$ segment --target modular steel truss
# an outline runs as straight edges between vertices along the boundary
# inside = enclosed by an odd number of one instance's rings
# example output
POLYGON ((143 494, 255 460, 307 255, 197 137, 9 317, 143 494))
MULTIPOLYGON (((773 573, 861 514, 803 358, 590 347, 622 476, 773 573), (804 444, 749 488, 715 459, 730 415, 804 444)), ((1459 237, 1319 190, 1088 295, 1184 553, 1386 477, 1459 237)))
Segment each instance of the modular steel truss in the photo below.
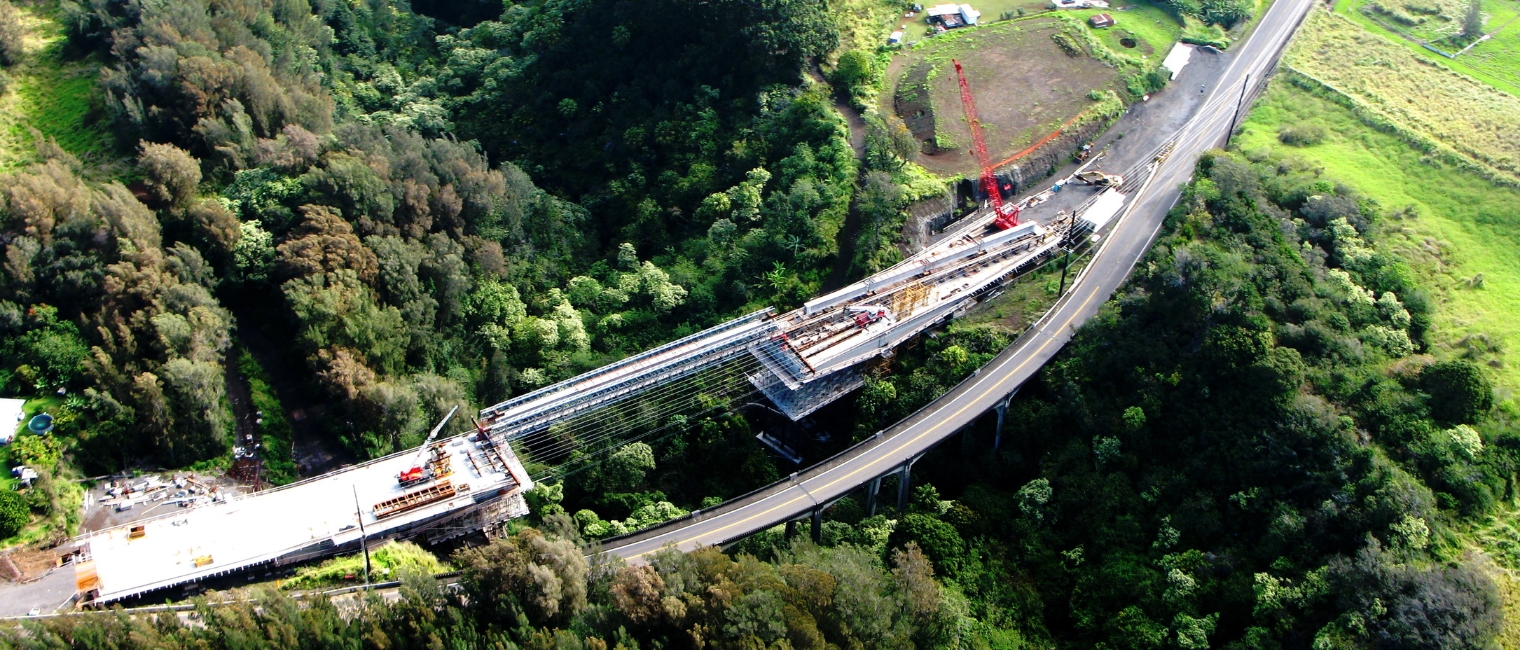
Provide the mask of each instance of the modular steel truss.
POLYGON ((492 437, 501 440, 510 440, 547 428, 553 423, 600 408, 617 400, 691 375, 744 354, 749 343, 774 335, 776 327, 770 320, 774 310, 767 308, 604 367, 485 409, 481 413, 484 427, 492 437))

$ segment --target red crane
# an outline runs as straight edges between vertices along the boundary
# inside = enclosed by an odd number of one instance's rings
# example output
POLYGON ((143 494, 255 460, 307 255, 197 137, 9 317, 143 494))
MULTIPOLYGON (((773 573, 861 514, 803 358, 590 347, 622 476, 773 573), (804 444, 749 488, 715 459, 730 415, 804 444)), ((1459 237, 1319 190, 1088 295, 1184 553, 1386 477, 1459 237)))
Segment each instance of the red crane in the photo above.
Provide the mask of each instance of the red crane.
POLYGON ((1019 207, 1015 205, 1004 206, 999 183, 994 172, 971 91, 959 60, 952 59, 958 78, 962 102, 970 127, 976 157, 981 168, 981 187, 988 196, 996 215, 993 225, 1000 230, 1005 230, 1018 224, 1019 207))

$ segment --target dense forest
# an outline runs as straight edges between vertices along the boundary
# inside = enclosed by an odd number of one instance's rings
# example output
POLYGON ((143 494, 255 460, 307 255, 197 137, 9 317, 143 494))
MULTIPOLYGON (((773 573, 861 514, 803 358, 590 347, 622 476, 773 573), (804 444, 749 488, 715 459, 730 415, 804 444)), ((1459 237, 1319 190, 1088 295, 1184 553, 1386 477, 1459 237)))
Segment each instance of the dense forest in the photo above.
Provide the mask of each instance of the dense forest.
MULTIPOLYGON (((510 6, 498 19, 461 27, 392 2, 328 3, 197 0, 170 3, 86 1, 61 6, 71 52, 104 61, 102 109, 136 167, 113 178, 41 141, 35 162, 4 182, 5 274, 0 280, 0 317, 12 363, 0 378, 14 392, 69 390, 80 463, 91 473, 149 462, 181 466, 227 453, 230 422, 219 370, 241 326, 293 343, 322 400, 334 404, 323 433, 361 459, 417 444, 430 424, 454 405, 489 404, 761 306, 794 304, 816 291, 834 267, 859 168, 826 87, 799 85, 804 61, 833 51, 839 39, 822 1, 726 2, 639 9, 617 2, 546 2, 510 6), (662 14, 686 12, 678 28, 662 14)), ((878 180, 877 210, 897 209, 890 180, 878 180)))
MULTIPOLYGON (((727 647, 1488 648, 1501 621, 1492 563, 1467 551, 1454 526, 1513 498, 1520 434, 1479 370, 1463 361, 1437 362, 1416 353, 1429 313, 1403 262, 1377 249, 1378 234, 1400 218, 1295 162, 1211 152, 1131 283, 1015 401, 1000 448, 989 454, 987 435, 944 447, 922 462, 909 510, 868 517, 851 499, 831 509, 821 546, 771 530, 729 552, 662 553, 642 567, 585 559, 578 546, 600 523, 542 506, 536 527, 454 556, 464 572, 459 591, 447 590, 423 577, 409 577, 401 604, 353 610, 327 603, 304 607, 271 593, 263 605, 200 609, 206 627, 181 625, 175 618, 75 617, 30 626, 17 647, 268 647, 298 638, 304 647, 512 647, 545 648, 727 647)), ((885 422, 931 398, 1007 342, 981 329, 955 329, 917 349, 895 376, 876 378, 858 400, 863 416, 885 422)))
MULTIPOLYGON (((838 3, 813 0, 430 2, 395 0, 68 0, 41 8, 64 24, 65 56, 101 64, 98 118, 109 123, 119 151, 77 156, 38 133, 31 158, 0 179, 0 389, 8 395, 60 395, 60 436, 21 438, 11 457, 44 470, 34 490, 0 495, 0 530, 15 533, 34 512, 77 527, 69 484, 50 475, 64 458, 88 475, 138 467, 202 467, 226 461, 234 441, 227 377, 240 373, 260 387, 256 405, 274 410, 266 365, 292 364, 323 405, 319 436, 359 460, 417 445, 442 413, 503 400, 759 307, 796 305, 831 282, 894 262, 901 209, 915 194, 914 143, 873 115, 859 152, 839 111, 875 76, 876 52, 842 51, 838 3), (255 358, 243 340, 277 340, 276 357, 255 358), (807 73, 818 62, 838 91, 807 73)), ((528 495, 535 514, 489 544, 456 552, 457 586, 406 574, 399 602, 295 600, 273 590, 248 603, 198 607, 194 617, 105 615, 61 618, 0 632, 0 645, 28 648, 930 648, 1491 648, 1502 618, 1494 565, 1464 542, 1462 525, 1516 502, 1520 433, 1512 403, 1498 404, 1481 367, 1435 357, 1427 339, 1434 308, 1406 264, 1378 243, 1404 218, 1295 160, 1218 151, 1207 154, 1156 244, 1126 286, 1014 400, 1002 432, 971 432, 918 463, 909 508, 868 516, 855 498, 832 507, 818 544, 767 530, 726 551, 664 552, 638 567, 584 555, 598 540, 685 514, 782 476, 754 438, 753 409, 668 422, 663 436, 569 458, 575 481, 549 482, 528 495)), ((852 398, 821 412, 838 448, 912 413, 1006 348, 1015 334, 995 326, 953 326, 906 347, 852 398)), ((1229 27, 1249 17, 1249 2, 1163 2, 1178 14, 1229 27)), ((0 0, 0 65, 13 66, 25 48, 20 9, 0 0)))

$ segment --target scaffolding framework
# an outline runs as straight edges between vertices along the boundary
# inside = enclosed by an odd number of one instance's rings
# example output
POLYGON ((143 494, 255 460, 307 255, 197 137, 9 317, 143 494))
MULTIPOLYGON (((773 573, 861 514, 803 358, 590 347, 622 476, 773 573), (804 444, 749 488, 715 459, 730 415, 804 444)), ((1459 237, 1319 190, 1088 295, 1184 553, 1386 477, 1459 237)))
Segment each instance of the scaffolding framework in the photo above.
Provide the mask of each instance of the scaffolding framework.
POLYGON ((795 390, 779 379, 774 373, 767 369, 750 376, 750 382, 776 406, 778 410, 794 421, 801 419, 864 385, 864 365, 860 365, 827 376, 819 380, 799 385, 795 390))

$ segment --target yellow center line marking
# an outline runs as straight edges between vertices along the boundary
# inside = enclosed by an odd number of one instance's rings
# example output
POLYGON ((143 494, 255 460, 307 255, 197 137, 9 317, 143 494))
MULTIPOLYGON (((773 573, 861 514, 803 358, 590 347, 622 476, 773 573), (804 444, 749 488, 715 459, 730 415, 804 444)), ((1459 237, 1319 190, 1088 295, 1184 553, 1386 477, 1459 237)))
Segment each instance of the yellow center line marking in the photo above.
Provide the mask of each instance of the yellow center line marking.
MULTIPOLYGON (((717 535, 735 527, 740 526, 802 501, 802 497, 795 497, 755 514, 705 533, 674 542, 668 542, 659 548, 629 556, 625 559, 635 559, 662 549, 673 543, 677 546, 693 542, 703 537, 717 535)), ((989 388, 973 399, 973 403, 989 393, 999 390, 1035 358, 1039 357, 1056 337, 1048 334, 1046 339, 1033 354, 1026 358, 989 388)), ((1199 117, 1217 117, 1220 110, 1227 106, 1216 92, 1205 104, 1199 114, 1194 117, 1189 126, 1199 125, 1199 117)), ((882 463, 878 460, 870 462, 822 486, 821 490, 826 490, 882 463)), ((1094 291, 1061 325, 1057 332, 1067 327, 1090 303, 1098 294, 1094 291)), ((902 444, 906 447, 937 431, 944 426, 945 418, 902 444)), ((1179 146, 1185 143, 1189 144, 1205 136, 1201 133, 1187 128, 1178 143, 1180 150, 1193 148, 1179 146)), ((1245 58, 1237 58, 1228 67, 1224 76, 1228 78, 1238 64, 1245 62, 1245 58)), ((967 404, 951 415, 950 419, 958 418, 975 404, 967 404)), ((1254 68, 1259 57, 1253 58, 1247 68, 1254 68)), ((1139 204, 1141 197, 1137 196, 1134 203, 1139 204)), ((1266 22, 1267 16, 1263 16, 1261 22, 1266 22)), ((1162 174, 1159 168, 1155 174, 1162 174)), ((1213 120, 1206 120, 1204 125, 1213 120)), ((796 486, 802 486, 800 481, 796 486)))

